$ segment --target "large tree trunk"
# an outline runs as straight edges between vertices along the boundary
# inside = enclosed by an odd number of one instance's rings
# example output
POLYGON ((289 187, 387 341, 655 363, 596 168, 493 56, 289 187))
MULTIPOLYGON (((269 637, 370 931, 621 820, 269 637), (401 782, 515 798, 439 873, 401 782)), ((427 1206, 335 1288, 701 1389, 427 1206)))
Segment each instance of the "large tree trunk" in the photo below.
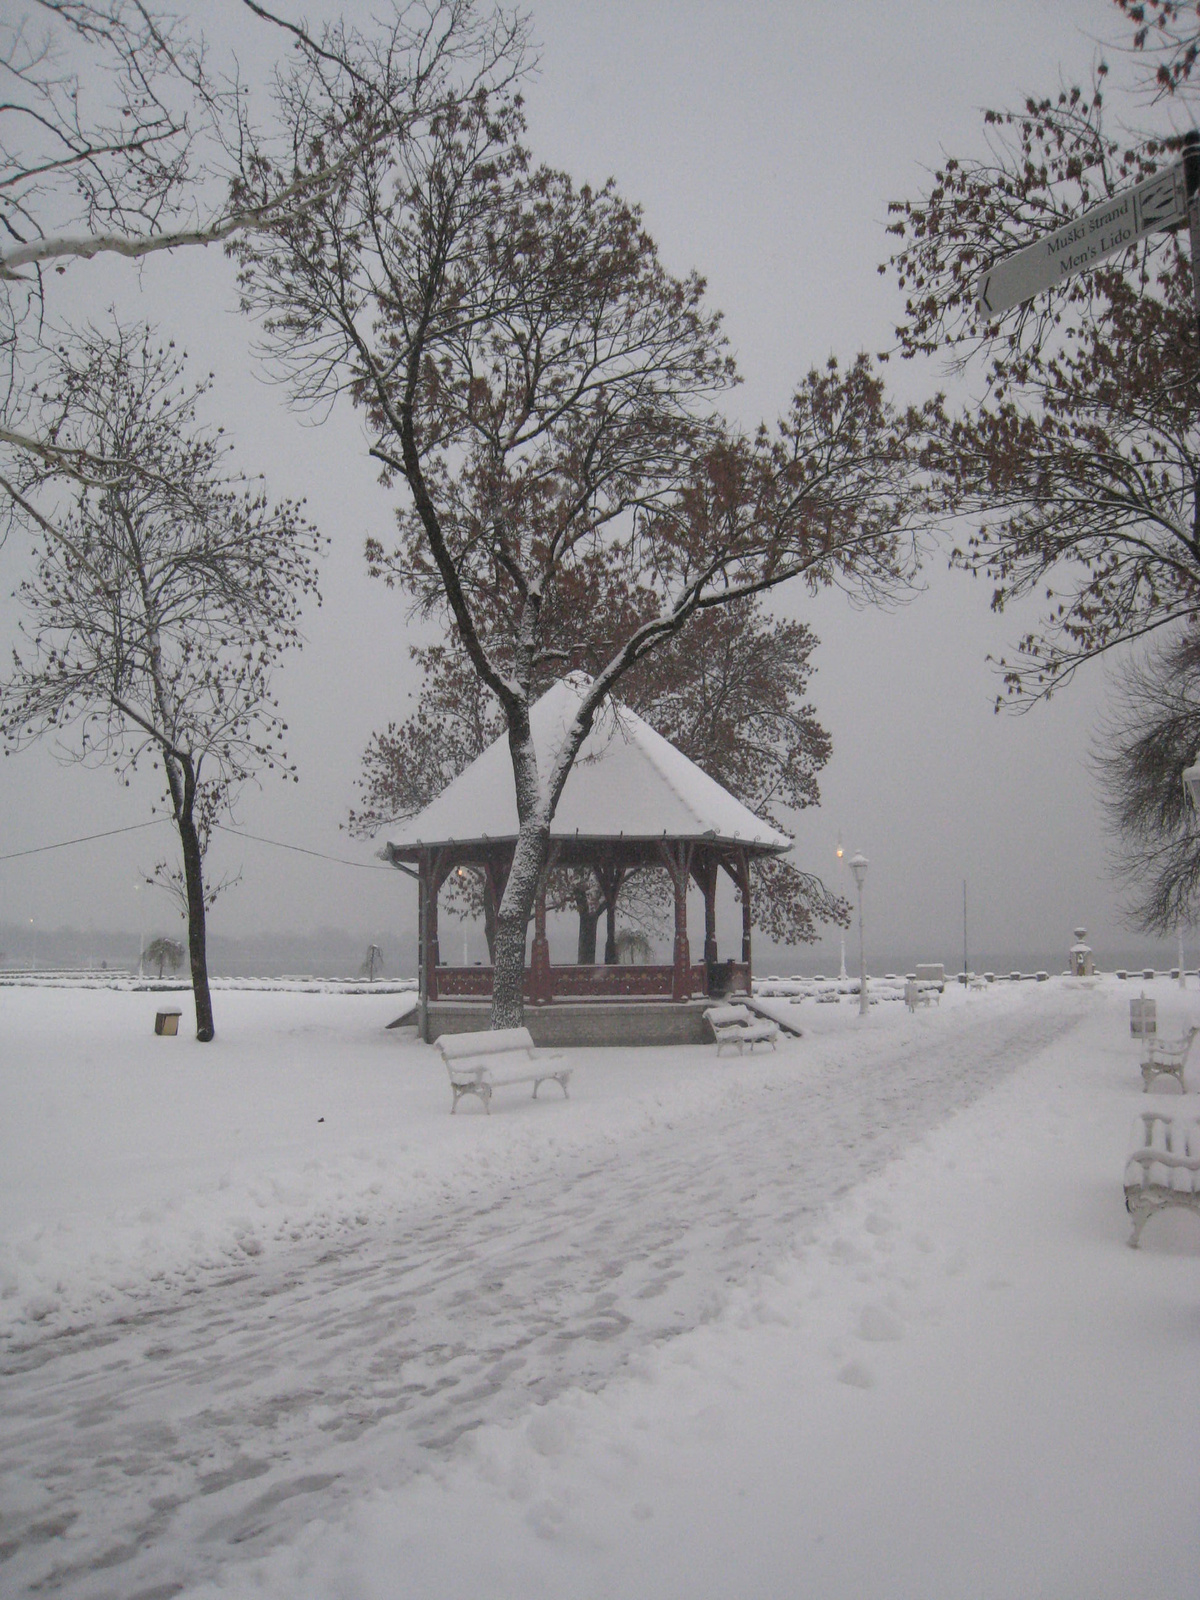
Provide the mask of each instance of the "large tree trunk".
POLYGON ((202 849, 194 820, 195 780, 190 764, 185 765, 182 803, 178 810, 177 819, 182 850, 186 891, 190 965, 196 1013, 196 1038, 202 1042, 211 1042, 215 1033, 207 969, 202 849))
POLYGON ((574 892, 574 897, 579 920, 577 955, 577 965, 596 965, 597 935, 599 921, 603 908, 603 903, 598 904, 594 909, 590 904, 587 889, 582 885, 576 885, 574 892))
POLYGON ((606 934, 604 960, 606 965, 617 965, 619 960, 616 935, 616 922, 617 902, 615 894, 611 899, 606 901, 604 908, 606 920, 606 934))
MULTIPOLYGON (((562 789, 576 755, 592 726, 594 710, 575 718, 553 762, 544 793, 540 780, 527 703, 519 700, 506 708, 509 750, 512 759, 519 823, 518 838, 510 871, 497 915, 496 948, 493 969, 493 994, 490 1027, 496 1029, 520 1026, 523 1021, 523 981, 526 932, 551 854, 550 828, 562 789)), ((531 640, 535 630, 532 621, 527 631, 531 640)))
POLYGON ((549 850, 549 822, 531 821, 521 825, 512 866, 497 915, 490 1028, 515 1028, 523 1024, 523 983, 527 929, 534 907, 539 880, 547 862, 549 850))

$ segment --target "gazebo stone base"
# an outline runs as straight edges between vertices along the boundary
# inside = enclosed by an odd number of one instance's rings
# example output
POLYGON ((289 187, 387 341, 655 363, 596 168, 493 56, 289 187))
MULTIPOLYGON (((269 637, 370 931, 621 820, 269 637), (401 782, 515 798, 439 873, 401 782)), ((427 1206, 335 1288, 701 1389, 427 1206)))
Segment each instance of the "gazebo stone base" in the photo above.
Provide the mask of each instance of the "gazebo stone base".
MULTIPOLYGON (((539 1006, 525 1004, 523 1020, 537 1046, 641 1046, 710 1043, 712 1036, 703 1019, 703 1011, 714 1002, 705 996, 688 1001, 652 1000, 562 1000, 539 1006)), ((432 1001, 428 1007, 428 1043, 442 1035, 487 1029, 491 1002, 456 999, 432 1001)))

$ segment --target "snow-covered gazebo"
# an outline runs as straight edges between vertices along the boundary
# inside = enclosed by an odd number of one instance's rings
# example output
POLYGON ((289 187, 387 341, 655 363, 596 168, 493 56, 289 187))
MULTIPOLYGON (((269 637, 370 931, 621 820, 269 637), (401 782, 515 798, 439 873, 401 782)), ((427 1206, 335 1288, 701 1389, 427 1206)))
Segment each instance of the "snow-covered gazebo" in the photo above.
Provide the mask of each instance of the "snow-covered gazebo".
MULTIPOLYGON (((611 904, 626 873, 652 866, 663 867, 674 886, 675 934, 671 965, 618 965, 610 942, 603 965, 550 965, 544 887, 537 897, 533 942, 525 978, 527 1022, 539 1042, 647 1043, 702 1038, 700 1011, 713 993, 748 992, 751 968, 751 860, 781 854, 793 841, 754 814, 627 707, 609 704, 598 716, 565 785, 551 829, 550 868, 591 868, 611 904), (741 959, 718 960, 715 895, 722 872, 734 883, 742 901, 741 959), (692 963, 687 924, 687 891, 691 880, 701 889, 705 908, 703 961, 692 963)), ((438 894, 449 875, 459 869, 478 871, 493 905, 499 905, 513 857, 519 827, 508 739, 500 737, 384 847, 384 858, 418 876, 420 894, 422 1017, 425 1037, 485 1026, 492 981, 491 966, 452 966, 441 962, 438 939, 438 894)), ((578 687, 563 679, 530 709, 533 738, 543 772, 578 706, 578 687)))

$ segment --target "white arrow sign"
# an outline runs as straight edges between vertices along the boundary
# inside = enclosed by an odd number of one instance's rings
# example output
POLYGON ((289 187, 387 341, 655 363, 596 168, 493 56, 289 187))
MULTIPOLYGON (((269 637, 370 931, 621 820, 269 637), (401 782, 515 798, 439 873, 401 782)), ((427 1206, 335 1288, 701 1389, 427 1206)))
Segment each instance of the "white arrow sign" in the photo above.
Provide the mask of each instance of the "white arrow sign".
POLYGON ((1187 221, 1187 198, 1182 164, 1178 164, 1096 206, 1072 222, 996 263, 980 275, 977 292, 979 313, 991 318, 1111 256, 1151 231, 1173 227, 1187 221))

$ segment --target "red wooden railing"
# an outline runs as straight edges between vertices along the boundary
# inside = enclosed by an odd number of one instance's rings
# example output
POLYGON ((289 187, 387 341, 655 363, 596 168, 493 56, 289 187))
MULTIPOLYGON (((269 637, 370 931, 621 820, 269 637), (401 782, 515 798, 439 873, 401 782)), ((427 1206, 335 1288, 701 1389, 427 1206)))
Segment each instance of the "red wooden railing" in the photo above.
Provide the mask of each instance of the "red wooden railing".
MULTIPOLYGON (((664 965, 555 965, 548 968, 549 994, 543 999, 578 998, 669 998, 673 991, 674 966, 664 965)), ((436 998, 489 998, 492 991, 492 968, 488 966, 455 967, 439 964, 435 970, 436 998)), ((690 993, 703 996, 708 993, 707 969, 703 963, 689 965, 690 993)), ((749 986, 749 968, 746 963, 728 963, 732 990, 745 992, 749 986)), ((532 999, 532 973, 527 969, 524 982, 525 999, 532 999)))

